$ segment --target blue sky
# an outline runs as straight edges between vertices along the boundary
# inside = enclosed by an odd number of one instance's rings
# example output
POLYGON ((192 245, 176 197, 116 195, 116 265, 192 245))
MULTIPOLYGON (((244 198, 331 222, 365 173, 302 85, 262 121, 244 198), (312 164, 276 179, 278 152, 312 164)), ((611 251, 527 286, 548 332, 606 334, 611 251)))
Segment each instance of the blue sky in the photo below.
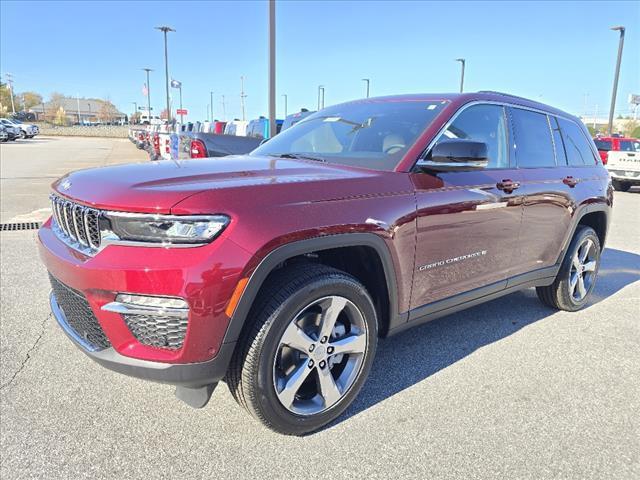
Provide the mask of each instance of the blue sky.
MULTIPOLYGON (((465 90, 498 90, 537 99, 576 114, 593 113, 597 104, 601 114, 609 108, 619 34, 608 27, 621 24, 627 27, 617 107, 618 112, 628 113, 627 95, 640 92, 640 1, 631 2, 346 2, 278 1, 277 6, 277 72, 278 116, 283 116, 283 93, 288 95, 289 113, 304 107, 316 109, 318 84, 326 87, 326 105, 364 96, 364 77, 371 78, 371 96, 411 92, 449 92, 458 90, 460 68, 454 58, 467 58, 465 90)), ((132 112, 134 101, 143 105, 144 66, 154 69, 150 83, 153 112, 161 110, 165 96, 162 34, 152 27, 166 23, 177 30, 169 36, 169 75, 183 82, 183 102, 191 120, 205 119, 210 90, 214 91, 214 116, 222 118, 222 94, 226 99, 226 118, 240 117, 240 75, 245 75, 247 119, 267 113, 267 3, 263 1, 214 2, 162 1, 126 2, 37 2, 11 1, 0 1, 0 74, 13 73, 16 91, 35 90, 46 96, 55 91, 74 96, 110 98, 122 111, 132 112)))

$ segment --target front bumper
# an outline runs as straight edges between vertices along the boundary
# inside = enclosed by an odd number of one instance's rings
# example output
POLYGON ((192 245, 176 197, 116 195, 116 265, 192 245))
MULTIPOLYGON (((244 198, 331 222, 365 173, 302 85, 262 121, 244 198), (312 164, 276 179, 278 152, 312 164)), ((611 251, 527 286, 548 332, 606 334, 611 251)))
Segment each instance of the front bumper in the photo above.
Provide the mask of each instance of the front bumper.
POLYGON ((625 169, 619 168, 612 168, 608 170, 611 178, 617 180, 631 183, 635 185, 640 184, 640 171, 636 170, 625 169))
POLYGON ((104 367, 119 373, 138 378, 190 388, 196 388, 217 383, 224 378, 229 363, 236 343, 223 344, 214 359, 204 362, 185 364, 171 364, 131 358, 120 354, 112 347, 102 350, 98 350, 79 336, 69 324, 52 291, 50 298, 50 304, 52 312, 59 325, 65 333, 80 350, 92 359, 104 367))

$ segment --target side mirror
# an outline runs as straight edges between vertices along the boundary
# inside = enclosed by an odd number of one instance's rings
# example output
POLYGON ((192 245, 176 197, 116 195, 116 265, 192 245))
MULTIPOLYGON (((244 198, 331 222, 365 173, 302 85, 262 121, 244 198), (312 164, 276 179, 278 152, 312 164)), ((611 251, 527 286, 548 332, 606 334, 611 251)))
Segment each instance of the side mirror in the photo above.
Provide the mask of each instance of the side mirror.
POLYGON ((424 168, 437 171, 466 171, 486 168, 488 164, 488 149, 486 143, 482 142, 464 139, 448 139, 438 143, 431 149, 431 158, 427 160, 418 161, 418 166, 424 168))

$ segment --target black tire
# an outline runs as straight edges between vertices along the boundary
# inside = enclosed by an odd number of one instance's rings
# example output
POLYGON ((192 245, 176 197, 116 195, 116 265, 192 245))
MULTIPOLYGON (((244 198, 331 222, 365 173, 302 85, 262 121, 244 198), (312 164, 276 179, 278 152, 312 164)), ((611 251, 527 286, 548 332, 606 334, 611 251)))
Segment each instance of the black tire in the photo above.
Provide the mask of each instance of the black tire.
POLYGON ((631 186, 632 186, 630 182, 626 182, 618 180, 612 180, 612 183, 614 190, 619 191, 626 192, 630 190, 631 186))
POLYGON ((21 139, 26 139, 27 137, 27 135, 25 131, 23 130, 21 130, 19 135, 21 139))
MULTIPOLYGON (((268 278, 268 283, 257 297, 227 373, 226 381, 235 400, 265 426, 277 432, 289 435, 303 435, 321 428, 339 416, 349 405, 360 391, 370 371, 377 345, 377 323, 376 310, 369 294, 362 284, 345 272, 321 265, 302 264, 286 268, 268 278), (326 297, 335 295, 345 298, 358 308, 366 324, 366 346, 363 351, 361 363, 351 386, 345 389, 336 403, 319 413, 306 415, 295 414, 281 403, 273 380, 282 337, 295 318, 309 305, 326 297)), ((311 381, 319 387, 319 378, 315 377, 311 381)))
POLYGON ((539 298, 542 302, 551 307, 559 310, 570 311, 577 311, 584 307, 587 303, 595 285, 600 264, 601 251, 601 247, 599 239, 596 233, 591 227, 585 226, 579 226, 574 235, 558 273, 554 281, 551 285, 542 287, 536 287, 536 291, 539 298), (589 280, 588 286, 583 283, 587 280, 582 280, 584 289, 586 293, 582 298, 578 298, 574 295, 575 289, 571 288, 572 279, 575 272, 573 265, 574 259, 580 248, 588 241, 592 242, 593 246, 592 252, 595 263, 595 269, 586 273, 583 271, 582 275, 592 275, 589 280))

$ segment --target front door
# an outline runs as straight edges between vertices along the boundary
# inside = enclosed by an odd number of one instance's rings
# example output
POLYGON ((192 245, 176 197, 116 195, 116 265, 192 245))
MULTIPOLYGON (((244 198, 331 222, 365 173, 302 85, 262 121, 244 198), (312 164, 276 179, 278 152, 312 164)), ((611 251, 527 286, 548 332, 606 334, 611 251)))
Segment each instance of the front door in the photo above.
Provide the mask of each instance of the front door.
POLYGON ((504 288, 508 277, 521 273, 522 268, 515 255, 523 212, 523 199, 520 173, 511 165, 508 137, 508 123, 504 106, 491 104, 477 104, 468 107, 460 112, 438 140, 450 138, 470 139, 487 143, 489 158, 488 168, 473 171, 440 173, 422 169, 411 174, 416 193, 417 205, 417 233, 416 256, 411 306, 414 309, 433 302, 481 287, 492 285, 497 289, 504 288))

